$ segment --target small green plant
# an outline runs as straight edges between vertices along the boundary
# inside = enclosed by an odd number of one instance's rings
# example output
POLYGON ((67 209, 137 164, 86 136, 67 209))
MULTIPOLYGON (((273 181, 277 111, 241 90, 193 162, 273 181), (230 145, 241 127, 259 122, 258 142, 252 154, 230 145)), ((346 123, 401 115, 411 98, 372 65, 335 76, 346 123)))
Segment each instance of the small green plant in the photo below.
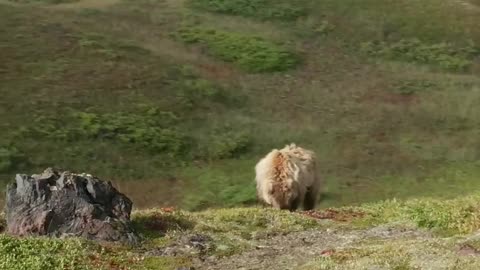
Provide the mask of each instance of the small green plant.
POLYGON ((383 42, 366 42, 361 45, 361 50, 369 56, 377 57, 381 57, 389 59, 410 62, 435 66, 445 70, 458 71, 465 71, 471 66, 473 58, 479 54, 480 50, 475 45, 471 44, 461 48, 449 43, 427 44, 417 39, 403 39, 393 43, 383 42))
POLYGON ((265 20, 294 20, 307 14, 306 9, 290 1, 280 0, 190 0, 189 2, 192 7, 212 12, 248 17, 265 20))
POLYGON ((178 35, 179 39, 186 43, 195 44, 199 44, 205 46, 209 53, 216 57, 225 61, 234 63, 244 70, 251 72, 262 72, 283 71, 292 68, 298 64, 299 60, 296 55, 281 46, 265 40, 259 37, 245 35, 237 33, 224 32, 211 29, 206 29, 195 27, 186 27, 179 30, 178 35))

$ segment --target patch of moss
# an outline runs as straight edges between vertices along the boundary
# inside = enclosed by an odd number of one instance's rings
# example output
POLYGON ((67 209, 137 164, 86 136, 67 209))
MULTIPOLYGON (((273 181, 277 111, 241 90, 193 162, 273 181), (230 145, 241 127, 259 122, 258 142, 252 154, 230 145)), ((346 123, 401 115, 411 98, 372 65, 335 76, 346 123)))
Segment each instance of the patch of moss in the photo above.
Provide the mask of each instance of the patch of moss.
POLYGON ((85 261, 88 251, 86 244, 78 240, 57 240, 38 238, 26 238, 20 239, 4 235, 0 235, 0 269, 26 269, 32 270, 55 269, 89 269, 88 261, 85 261))

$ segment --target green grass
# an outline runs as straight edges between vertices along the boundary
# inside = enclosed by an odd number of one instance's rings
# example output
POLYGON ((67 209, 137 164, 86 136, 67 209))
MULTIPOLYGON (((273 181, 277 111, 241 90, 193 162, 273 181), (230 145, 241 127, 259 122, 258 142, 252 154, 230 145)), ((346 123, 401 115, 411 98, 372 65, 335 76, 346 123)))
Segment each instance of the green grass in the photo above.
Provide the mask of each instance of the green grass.
POLYGON ((446 234, 469 234, 479 229, 478 215, 480 210, 477 195, 473 195, 460 198, 448 200, 425 199, 411 200, 405 202, 394 200, 363 206, 362 211, 367 212, 370 216, 370 221, 375 223, 402 222, 410 222, 421 228, 426 228, 446 234))
POLYGON ((3 183, 12 180, 15 172, 36 173, 52 165, 75 171, 85 171, 116 182, 138 207, 172 204, 191 209, 244 206, 255 204, 254 165, 267 152, 291 142, 310 148, 318 154, 320 174, 325 181, 320 207, 348 205, 385 199, 424 196, 450 198, 479 189, 479 112, 478 46, 480 39, 477 14, 453 2, 368 0, 364 1, 259 1, 121 1, 98 9, 85 2, 67 10, 42 3, 31 5, 1 5, 0 14, 0 76, 0 92, 0 178, 3 183), (369 44, 370 56, 362 51, 362 44, 369 44))
POLYGON ((148 269, 156 270, 171 269, 174 267, 187 266, 191 264, 189 259, 177 257, 153 257, 143 258, 140 252, 116 245, 104 245, 104 246, 79 239, 58 239, 36 238, 16 238, 4 235, 0 235, 0 246, 2 249, 0 253, 0 269, 38 270, 49 269, 55 270, 72 269, 84 270, 95 269, 129 269, 133 270, 148 269))

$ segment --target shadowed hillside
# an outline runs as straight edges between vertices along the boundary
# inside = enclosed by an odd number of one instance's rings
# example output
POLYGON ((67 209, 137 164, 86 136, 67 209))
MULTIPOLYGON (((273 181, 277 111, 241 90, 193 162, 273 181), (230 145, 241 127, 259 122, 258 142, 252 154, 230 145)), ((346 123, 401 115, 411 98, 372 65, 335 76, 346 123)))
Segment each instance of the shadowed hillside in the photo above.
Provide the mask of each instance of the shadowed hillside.
POLYGON ((11 181, 15 172, 31 173, 50 166, 95 173, 105 179, 111 179, 141 207, 176 205, 190 209, 249 205, 255 202, 253 167, 259 158, 272 149, 292 141, 317 152, 322 176, 326 182, 321 207, 347 205, 395 197, 399 198, 425 196, 450 197, 479 189, 480 121, 480 81, 479 77, 480 9, 478 1, 416 0, 316 0, 279 1, 261 0, 204 0, 12 1, 0 0, 0 129, 0 180, 11 181))

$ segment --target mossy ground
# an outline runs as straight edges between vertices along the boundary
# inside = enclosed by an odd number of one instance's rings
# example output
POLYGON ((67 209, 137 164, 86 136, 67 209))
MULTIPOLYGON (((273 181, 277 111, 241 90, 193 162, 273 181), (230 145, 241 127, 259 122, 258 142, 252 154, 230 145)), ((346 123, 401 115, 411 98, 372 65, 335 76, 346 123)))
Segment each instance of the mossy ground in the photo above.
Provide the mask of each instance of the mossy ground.
POLYGON ((133 214, 134 225, 144 238, 141 246, 131 247, 115 244, 99 244, 77 239, 61 240, 38 238, 17 238, 1 235, 0 269, 96 269, 175 269, 182 266, 198 269, 222 269, 243 267, 247 269, 417 269, 478 269, 480 265, 480 239, 477 232, 478 222, 473 221, 479 213, 477 196, 446 201, 431 199, 422 199, 400 202, 388 201, 351 208, 332 209, 325 211, 293 213, 265 208, 237 208, 190 212, 169 208, 138 211, 133 214))

